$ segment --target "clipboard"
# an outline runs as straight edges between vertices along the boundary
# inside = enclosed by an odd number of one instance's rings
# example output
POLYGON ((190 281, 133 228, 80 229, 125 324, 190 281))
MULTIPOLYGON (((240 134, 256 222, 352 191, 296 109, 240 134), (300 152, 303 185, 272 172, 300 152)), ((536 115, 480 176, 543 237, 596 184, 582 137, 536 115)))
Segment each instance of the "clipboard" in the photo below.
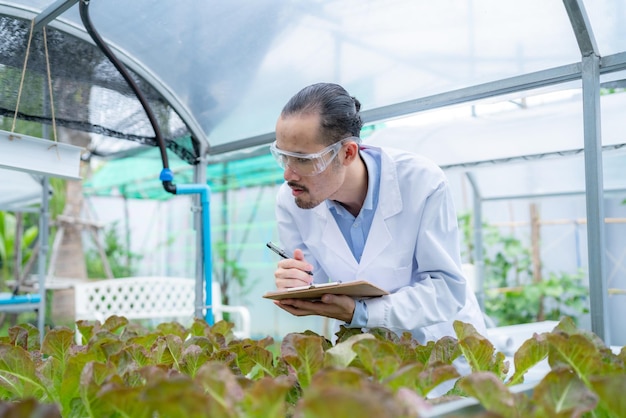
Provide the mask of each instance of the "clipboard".
POLYGON ((262 297, 275 300, 290 299, 319 299, 322 295, 327 294, 346 295, 358 298, 373 297, 388 295, 388 292, 366 281, 361 280, 344 283, 338 282, 315 284, 308 286, 296 287, 267 292, 262 297))

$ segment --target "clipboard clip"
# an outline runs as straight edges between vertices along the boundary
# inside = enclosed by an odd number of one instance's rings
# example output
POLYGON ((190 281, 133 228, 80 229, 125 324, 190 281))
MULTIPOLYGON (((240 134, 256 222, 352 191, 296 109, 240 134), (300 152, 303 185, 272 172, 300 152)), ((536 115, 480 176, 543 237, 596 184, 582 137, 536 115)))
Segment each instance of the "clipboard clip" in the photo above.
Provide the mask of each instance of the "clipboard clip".
POLYGON ((341 281, 336 281, 332 282, 323 283, 315 284, 315 283, 308 285, 289 288, 286 289, 287 292, 291 291, 295 291, 311 289, 323 288, 325 287, 336 286, 342 283, 341 281))

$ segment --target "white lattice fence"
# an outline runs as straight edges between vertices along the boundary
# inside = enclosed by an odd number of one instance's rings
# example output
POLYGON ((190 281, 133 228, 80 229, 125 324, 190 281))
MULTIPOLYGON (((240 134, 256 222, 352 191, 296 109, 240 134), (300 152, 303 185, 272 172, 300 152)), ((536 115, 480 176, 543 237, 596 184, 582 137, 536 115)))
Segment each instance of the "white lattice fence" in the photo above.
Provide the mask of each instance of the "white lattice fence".
MULTIPOLYGON (((194 315, 195 289, 195 280, 187 278, 163 277, 134 277, 128 278, 111 279, 82 283, 75 285, 75 320, 98 320, 102 322, 112 315, 124 316, 129 319, 158 319, 162 320, 171 319, 191 321, 194 315)), ((235 335, 240 338, 246 338, 250 336, 250 315, 248 309, 243 306, 227 306, 221 304, 221 297, 218 284, 214 283, 212 289, 213 303, 212 307, 215 321, 223 320, 223 312, 234 313, 238 315, 236 323, 235 335)))

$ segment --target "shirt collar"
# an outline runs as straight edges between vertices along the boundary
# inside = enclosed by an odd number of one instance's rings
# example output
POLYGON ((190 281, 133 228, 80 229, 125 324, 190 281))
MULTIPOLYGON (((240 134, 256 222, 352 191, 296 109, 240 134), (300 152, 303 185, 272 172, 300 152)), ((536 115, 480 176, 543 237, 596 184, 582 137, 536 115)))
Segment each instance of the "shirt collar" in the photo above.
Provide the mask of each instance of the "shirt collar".
MULTIPOLYGON (((378 179, 380 175, 378 166, 373 156, 368 153, 360 149, 359 154, 365 163, 368 176, 368 187, 365 199, 360 213, 364 210, 374 210, 374 198, 375 190, 374 188, 378 186, 378 179)), ((327 199, 326 201, 328 209, 334 209, 339 214, 344 214, 348 211, 340 204, 333 200, 327 199)))

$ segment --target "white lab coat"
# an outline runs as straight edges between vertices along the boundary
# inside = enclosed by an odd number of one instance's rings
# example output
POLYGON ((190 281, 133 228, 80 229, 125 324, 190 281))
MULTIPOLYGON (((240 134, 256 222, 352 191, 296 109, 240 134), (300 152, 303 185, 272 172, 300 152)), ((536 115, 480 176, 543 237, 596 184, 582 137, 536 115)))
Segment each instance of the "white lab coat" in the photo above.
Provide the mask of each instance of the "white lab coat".
POLYGON ((277 198, 276 214, 280 241, 289 253, 298 247, 304 251, 306 261, 314 265, 314 282, 366 280, 390 292, 388 296, 366 300, 368 316, 367 328, 385 327, 399 334, 409 330, 418 342, 436 341, 444 336, 455 336, 452 324, 454 320, 472 323, 482 335, 486 335, 483 317, 472 290, 463 276, 459 248, 460 242, 456 214, 446 178, 442 170, 428 159, 404 151, 366 147, 381 153, 381 173, 379 201, 360 262, 356 261, 325 202, 312 209, 299 209, 295 203, 289 187, 285 183, 281 186, 277 198))

